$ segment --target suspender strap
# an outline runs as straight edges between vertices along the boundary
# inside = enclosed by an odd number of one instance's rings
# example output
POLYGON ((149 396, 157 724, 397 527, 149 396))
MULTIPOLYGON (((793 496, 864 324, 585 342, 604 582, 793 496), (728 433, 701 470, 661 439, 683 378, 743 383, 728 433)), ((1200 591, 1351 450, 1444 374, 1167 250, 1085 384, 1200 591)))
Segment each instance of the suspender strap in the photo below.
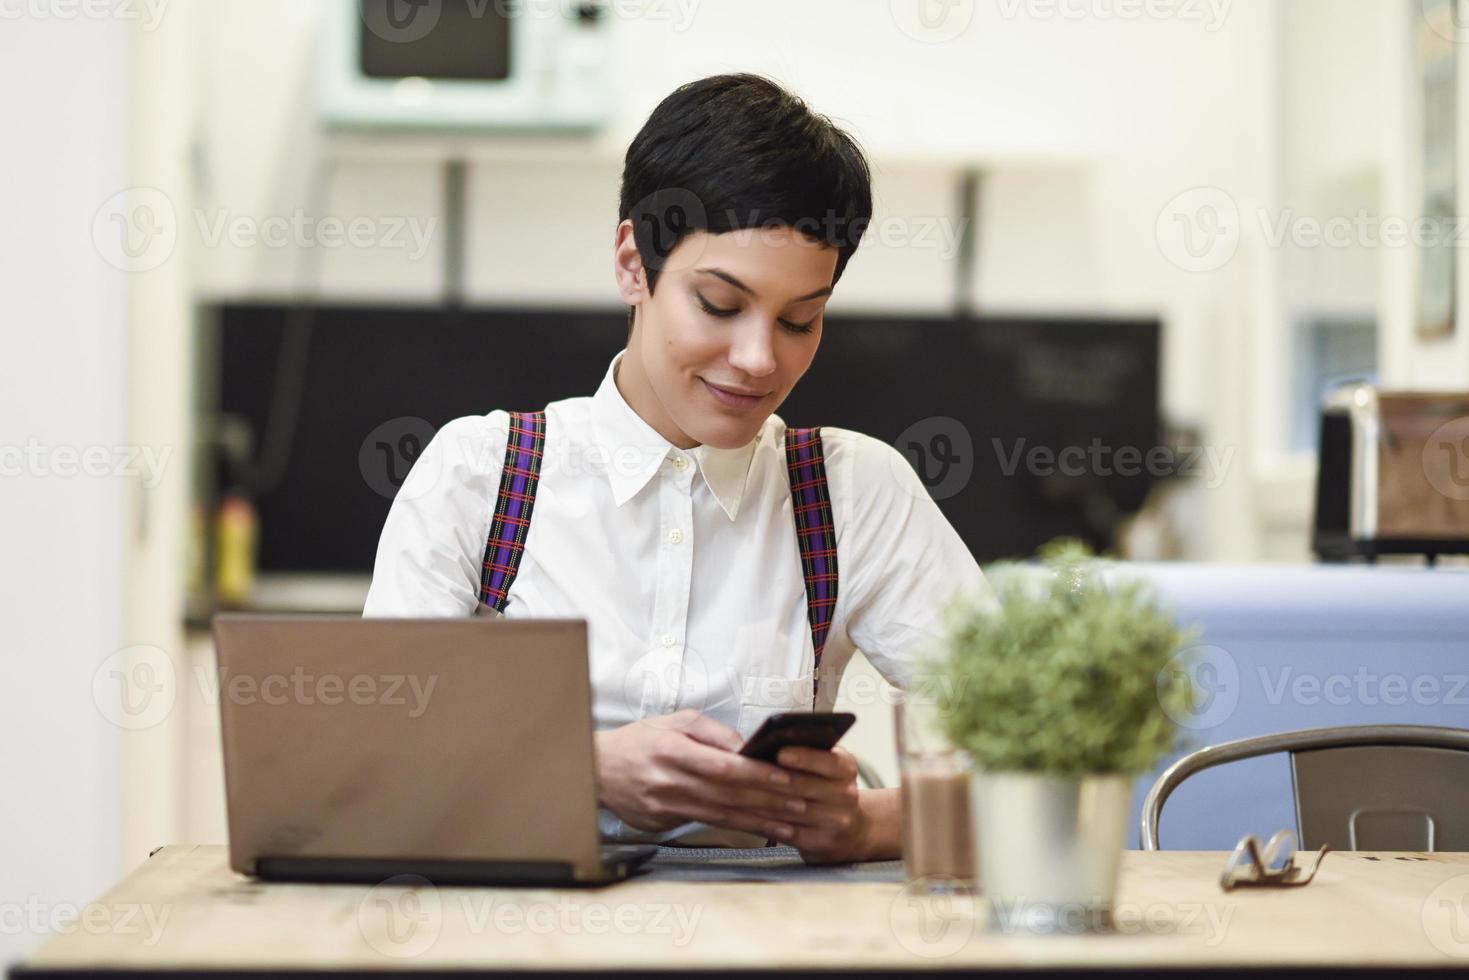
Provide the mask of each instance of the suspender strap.
POLYGON ((511 585, 516 576, 522 555, 534 504, 545 439, 545 416, 543 412, 510 413, 510 423, 501 481, 482 565, 481 600, 497 612, 503 613, 511 585))
MULTIPOLYGON (((819 427, 786 430, 785 448, 797 535, 807 594, 807 608, 814 649, 813 708, 819 687, 821 659, 838 595, 838 567, 834 528, 819 427)), ((481 600, 496 611, 503 613, 522 556, 534 505, 545 440, 545 412, 510 413, 510 425, 502 476, 482 565, 481 600)))
POLYGON ((838 571, 835 535, 819 428, 787 428, 785 441, 787 462, 797 534, 806 586, 808 614, 814 647, 813 710, 819 684, 821 658, 834 611, 838 589, 838 571))

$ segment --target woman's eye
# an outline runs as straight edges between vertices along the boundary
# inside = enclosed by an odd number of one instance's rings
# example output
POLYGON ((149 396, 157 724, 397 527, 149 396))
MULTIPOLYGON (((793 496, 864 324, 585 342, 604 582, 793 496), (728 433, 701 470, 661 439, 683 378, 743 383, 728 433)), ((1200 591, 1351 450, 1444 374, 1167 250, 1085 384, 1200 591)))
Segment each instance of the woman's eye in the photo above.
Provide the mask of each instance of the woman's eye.
POLYGON ((810 333, 813 329, 817 318, 813 318, 805 323, 798 323, 787 320, 780 320, 782 326, 791 331, 797 333, 810 333))
POLYGON ((715 306, 711 303, 700 293, 695 293, 699 305, 704 312, 712 316, 719 317, 730 317, 735 315, 739 311, 735 308, 724 308, 715 306))

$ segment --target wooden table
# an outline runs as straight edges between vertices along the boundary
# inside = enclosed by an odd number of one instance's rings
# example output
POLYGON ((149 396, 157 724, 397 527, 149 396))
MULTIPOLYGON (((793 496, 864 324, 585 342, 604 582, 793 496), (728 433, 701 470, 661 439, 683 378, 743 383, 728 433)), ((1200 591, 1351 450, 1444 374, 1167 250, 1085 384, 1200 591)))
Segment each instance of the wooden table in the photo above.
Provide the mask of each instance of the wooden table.
POLYGON ((140 971, 423 970, 794 970, 1153 969, 1422 966, 1469 970, 1469 854, 1331 853, 1313 883, 1301 889, 1220 891, 1217 880, 1224 853, 1128 852, 1123 863, 1114 933, 1097 935, 1011 936, 990 929, 985 902, 915 895, 897 884, 658 883, 633 881, 598 890, 514 889, 262 884, 229 871, 224 847, 174 846, 161 849, 96 903, 91 926, 53 937, 14 969, 16 975, 87 969, 140 971))

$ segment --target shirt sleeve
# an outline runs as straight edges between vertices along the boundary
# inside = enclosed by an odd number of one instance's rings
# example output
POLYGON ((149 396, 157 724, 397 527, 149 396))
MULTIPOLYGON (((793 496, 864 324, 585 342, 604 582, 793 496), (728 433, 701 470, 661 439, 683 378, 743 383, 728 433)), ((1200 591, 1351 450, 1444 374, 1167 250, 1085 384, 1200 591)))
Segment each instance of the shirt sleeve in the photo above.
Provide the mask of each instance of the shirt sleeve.
POLYGON ((363 613, 364 617, 467 617, 475 614, 479 604, 480 573, 497 493, 508 434, 508 413, 502 410, 483 416, 462 417, 445 425, 433 437, 413 465, 393 501, 378 543, 372 580, 363 613))
POLYGON ((839 601, 845 608, 846 635, 892 685, 906 687, 915 658, 936 649, 943 632, 943 610, 949 600, 962 589, 986 600, 993 596, 975 558, 939 509, 907 459, 898 450, 875 438, 846 430, 825 429, 836 436, 827 452, 839 549, 839 601))

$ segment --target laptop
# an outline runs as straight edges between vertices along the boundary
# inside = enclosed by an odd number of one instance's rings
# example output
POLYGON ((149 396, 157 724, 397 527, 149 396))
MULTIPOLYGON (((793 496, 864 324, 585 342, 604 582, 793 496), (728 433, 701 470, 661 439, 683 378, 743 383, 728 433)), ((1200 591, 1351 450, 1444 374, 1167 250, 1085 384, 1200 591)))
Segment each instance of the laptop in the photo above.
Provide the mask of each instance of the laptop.
POLYGON ((270 881, 374 882, 409 873, 439 884, 597 886, 621 880, 657 851, 656 845, 602 845, 599 841, 586 621, 579 619, 387 619, 351 616, 222 614, 214 618, 231 868, 270 881))

